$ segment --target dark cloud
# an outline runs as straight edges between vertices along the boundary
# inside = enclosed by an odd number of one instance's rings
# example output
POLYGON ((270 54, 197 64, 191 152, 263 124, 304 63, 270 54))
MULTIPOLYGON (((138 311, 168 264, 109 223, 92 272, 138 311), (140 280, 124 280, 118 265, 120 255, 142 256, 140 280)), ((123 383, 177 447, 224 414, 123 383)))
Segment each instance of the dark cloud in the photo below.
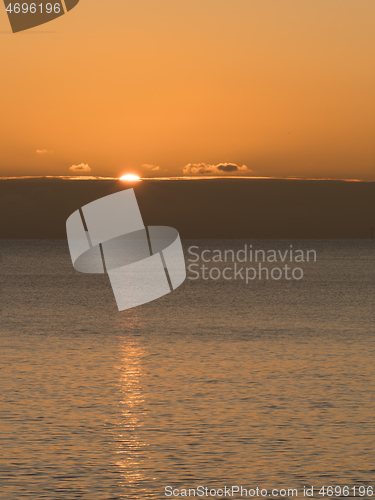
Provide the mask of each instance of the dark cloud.
POLYGON ((234 172, 239 170, 239 168, 237 165, 233 164, 221 164, 217 166, 217 169, 224 172, 234 172))
MULTIPOLYGON (((182 239, 207 238, 281 238, 370 238, 375 210, 375 182, 355 182, 310 180, 290 180, 226 179, 223 173, 220 181, 203 179, 191 181, 161 182, 146 181, 135 183, 134 188, 144 221, 149 225, 164 225, 178 228, 182 239), (315 203, 317 210, 311 210, 311 199, 315 203)), ((0 237, 4 239, 20 239, 66 238, 66 220, 75 210, 99 198, 124 189, 124 184, 117 180, 83 180, 89 177, 76 175, 74 180, 39 178, 0 180, 0 212, 8 215, 0 218, 0 237)))
POLYGON ((229 163, 221 163, 216 165, 203 163, 197 164, 189 164, 184 167, 183 170, 184 175, 194 176, 197 175, 224 175, 228 173, 238 175, 248 175, 254 172, 245 165, 239 166, 235 164, 229 163))

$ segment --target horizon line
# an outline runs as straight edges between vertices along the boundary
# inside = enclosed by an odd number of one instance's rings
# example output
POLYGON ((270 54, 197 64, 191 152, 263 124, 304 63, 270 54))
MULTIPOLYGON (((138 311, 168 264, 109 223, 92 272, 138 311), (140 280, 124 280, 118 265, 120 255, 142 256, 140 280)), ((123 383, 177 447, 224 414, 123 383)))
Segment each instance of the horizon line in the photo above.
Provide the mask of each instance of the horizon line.
POLYGON ((360 182, 375 182, 375 180, 354 179, 340 178, 321 178, 299 177, 294 176, 288 177, 266 176, 193 176, 145 177, 141 177, 136 180, 122 180, 118 177, 91 176, 85 175, 68 176, 68 175, 53 176, 47 175, 42 175, 38 176, 18 176, 0 177, 0 180, 10 180, 33 179, 53 179, 81 181, 94 180, 100 180, 117 181, 129 183, 133 183, 143 181, 157 181, 180 180, 184 181, 195 180, 233 179, 260 180, 278 180, 323 181, 360 182))

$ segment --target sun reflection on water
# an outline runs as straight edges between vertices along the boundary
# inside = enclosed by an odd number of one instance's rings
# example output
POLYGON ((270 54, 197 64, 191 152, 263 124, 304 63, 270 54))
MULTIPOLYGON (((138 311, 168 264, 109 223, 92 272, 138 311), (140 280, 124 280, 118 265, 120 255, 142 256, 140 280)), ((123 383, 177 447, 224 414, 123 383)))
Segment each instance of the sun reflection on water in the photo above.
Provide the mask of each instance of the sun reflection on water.
POLYGON ((130 335, 121 337, 119 347, 121 354, 121 363, 118 367, 119 371, 119 390, 120 397, 119 401, 121 417, 116 443, 118 459, 116 464, 119 468, 121 486, 130 492, 134 489, 134 494, 139 495, 140 491, 147 491, 142 487, 148 479, 142 470, 147 453, 148 444, 141 436, 141 429, 143 425, 142 418, 145 414, 145 397, 142 387, 142 359, 145 355, 146 351, 140 340, 134 335, 134 331, 139 327, 140 322, 135 313, 129 313, 129 317, 121 319, 121 329, 130 335))

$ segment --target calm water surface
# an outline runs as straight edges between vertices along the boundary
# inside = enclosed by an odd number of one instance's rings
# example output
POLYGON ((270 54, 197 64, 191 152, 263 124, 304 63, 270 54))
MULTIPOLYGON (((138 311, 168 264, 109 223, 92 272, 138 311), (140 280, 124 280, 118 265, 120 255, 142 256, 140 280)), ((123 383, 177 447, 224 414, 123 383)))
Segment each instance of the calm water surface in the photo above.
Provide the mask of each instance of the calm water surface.
MULTIPOLYGON (((83 275, 73 270, 65 241, 2 241, 1 279, 0 396, 0 499, 163 499, 165 486, 184 487, 238 485, 268 488, 301 488, 305 485, 375 485, 375 379, 374 375, 375 263, 375 241, 292 241, 294 248, 316 248, 318 262, 303 264, 303 280, 257 280, 247 285, 242 281, 187 280, 179 289, 157 301, 119 313, 106 275, 83 275)), ((200 241, 183 243, 211 249, 243 248, 245 241, 200 241)), ((290 242, 251 242, 257 248, 289 249, 290 242)))

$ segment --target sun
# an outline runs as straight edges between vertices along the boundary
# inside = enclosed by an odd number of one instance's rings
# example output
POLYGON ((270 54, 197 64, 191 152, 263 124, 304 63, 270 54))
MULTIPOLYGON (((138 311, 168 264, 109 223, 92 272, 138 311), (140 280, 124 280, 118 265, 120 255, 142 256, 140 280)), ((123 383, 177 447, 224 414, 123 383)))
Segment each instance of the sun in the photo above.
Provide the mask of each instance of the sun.
POLYGON ((125 181, 139 181, 141 180, 139 176, 134 174, 126 174, 122 176, 121 175, 120 180, 125 181))

